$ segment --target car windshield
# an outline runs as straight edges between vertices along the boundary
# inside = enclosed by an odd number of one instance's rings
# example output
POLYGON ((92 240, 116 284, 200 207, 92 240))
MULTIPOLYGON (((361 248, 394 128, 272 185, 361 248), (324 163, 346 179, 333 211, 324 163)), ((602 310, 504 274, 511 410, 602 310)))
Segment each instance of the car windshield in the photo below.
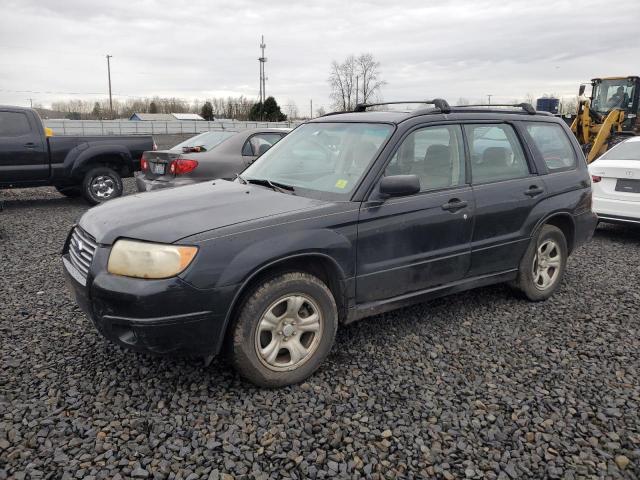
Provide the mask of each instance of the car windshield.
POLYGON ((611 79, 603 80, 594 86, 593 95, 592 108, 600 113, 607 113, 616 107, 625 110, 631 109, 634 96, 634 82, 626 79, 611 79))
POLYGON ((172 151, 182 151, 185 147, 189 148, 198 147, 203 147, 203 151, 208 151, 219 144, 226 139, 234 135, 236 132, 219 131, 214 132, 207 132, 194 136, 179 144, 171 148, 172 151))
POLYGON ((393 126, 386 124, 346 123, 308 123, 299 127, 276 144, 241 174, 246 181, 257 180, 264 180, 293 187, 296 194, 335 200, 346 200, 366 172, 369 166, 389 137, 393 130, 393 126))
POLYGON ((640 161, 640 141, 626 141, 619 144, 602 155, 598 160, 633 160, 640 161))

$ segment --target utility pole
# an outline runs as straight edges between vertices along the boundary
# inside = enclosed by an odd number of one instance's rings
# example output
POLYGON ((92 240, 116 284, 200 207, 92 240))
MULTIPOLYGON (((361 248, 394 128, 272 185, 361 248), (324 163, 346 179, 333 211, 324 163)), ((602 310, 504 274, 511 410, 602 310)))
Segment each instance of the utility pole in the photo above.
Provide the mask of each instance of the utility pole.
POLYGON ((109 97, 110 115, 111 119, 113 119, 113 115, 112 96, 111 82, 110 69, 110 58, 112 58, 112 55, 107 54, 106 57, 107 61, 108 73, 108 77, 109 97))
POLYGON ((488 104, 491 105, 491 98, 493 95, 494 94, 489 94, 487 95, 488 97, 488 104))
POLYGON ((264 65, 267 60, 265 56, 265 51, 266 45, 264 41, 264 37, 262 34, 260 46, 261 50, 261 57, 258 58, 260 66, 260 95, 261 109, 260 116, 261 122, 264 118, 264 102, 266 98, 265 67, 264 65))
POLYGON ((33 103, 32 98, 29 98, 30 104, 30 108, 33 108, 33 103))
POLYGON ((313 101, 314 100, 310 99, 310 119, 314 118, 313 117, 313 101))

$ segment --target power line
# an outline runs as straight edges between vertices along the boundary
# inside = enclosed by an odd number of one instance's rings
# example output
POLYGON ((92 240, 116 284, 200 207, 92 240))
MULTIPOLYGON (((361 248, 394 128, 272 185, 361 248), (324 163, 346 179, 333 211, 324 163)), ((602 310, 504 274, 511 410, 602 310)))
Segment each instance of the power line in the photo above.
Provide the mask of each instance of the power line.
MULTIPOLYGON (((50 91, 19 90, 5 89, 0 88, 0 92, 13 93, 43 94, 52 95, 106 95, 105 92, 72 92, 50 91)), ((119 97, 138 98, 144 98, 146 95, 130 95, 113 93, 113 96, 119 97)))

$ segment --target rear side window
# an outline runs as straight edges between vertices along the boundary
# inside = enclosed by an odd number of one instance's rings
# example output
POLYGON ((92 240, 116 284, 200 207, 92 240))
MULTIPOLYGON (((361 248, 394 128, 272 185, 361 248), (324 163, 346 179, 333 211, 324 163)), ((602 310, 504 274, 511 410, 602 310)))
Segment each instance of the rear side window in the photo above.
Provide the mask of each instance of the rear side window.
POLYGON ((542 156, 549 171, 571 169, 576 167, 576 157, 570 141, 567 137, 566 133, 560 125, 534 122, 525 122, 527 131, 532 139, 535 146, 542 156))
POLYGON ((531 174, 520 143, 512 127, 506 124, 487 124, 475 125, 465 124, 464 128, 470 149, 472 168, 472 183, 486 183, 526 177, 531 174))
POLYGON ((421 191, 445 188, 461 185, 465 182, 464 153, 460 126, 434 126, 416 130, 406 137, 392 158, 385 171, 385 176, 407 174, 417 175, 420 181, 421 191))
POLYGON ((30 133, 30 128, 27 117, 24 113, 16 112, 0 112, 0 137, 16 137, 28 134, 30 133))

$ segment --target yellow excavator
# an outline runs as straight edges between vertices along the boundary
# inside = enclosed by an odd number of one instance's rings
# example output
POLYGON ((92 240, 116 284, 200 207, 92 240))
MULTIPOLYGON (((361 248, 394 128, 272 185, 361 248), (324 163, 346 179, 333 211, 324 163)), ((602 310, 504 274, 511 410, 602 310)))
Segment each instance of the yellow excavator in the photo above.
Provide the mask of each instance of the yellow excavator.
POLYGON ((640 77, 636 76, 620 77, 596 78, 591 81, 592 91, 590 97, 585 96, 585 84, 581 85, 579 90, 577 114, 572 124, 571 128, 582 147, 589 164, 609 149, 629 136, 640 135, 640 77))

